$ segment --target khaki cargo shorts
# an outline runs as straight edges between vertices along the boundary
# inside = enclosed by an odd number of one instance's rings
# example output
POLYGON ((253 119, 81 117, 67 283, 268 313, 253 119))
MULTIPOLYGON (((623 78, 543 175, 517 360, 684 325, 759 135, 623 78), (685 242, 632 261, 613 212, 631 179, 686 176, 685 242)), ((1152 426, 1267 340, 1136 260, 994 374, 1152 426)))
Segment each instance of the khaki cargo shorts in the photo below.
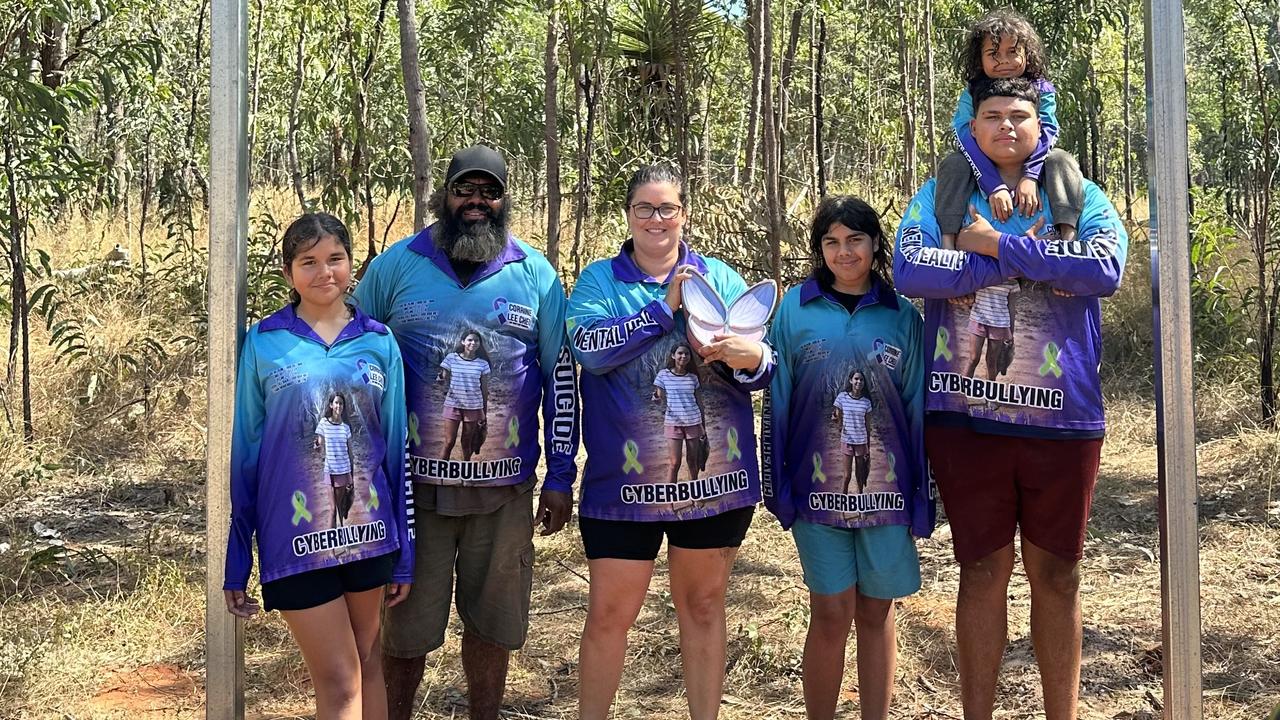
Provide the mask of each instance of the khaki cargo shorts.
POLYGON ((401 658, 421 657, 443 645, 449 620, 451 597, 465 628, 488 642, 512 651, 521 648, 527 636, 533 568, 533 489, 528 490, 489 514, 452 517, 415 507, 416 531, 416 557, 414 586, 405 601, 386 610, 382 630, 382 647, 389 656, 401 658))

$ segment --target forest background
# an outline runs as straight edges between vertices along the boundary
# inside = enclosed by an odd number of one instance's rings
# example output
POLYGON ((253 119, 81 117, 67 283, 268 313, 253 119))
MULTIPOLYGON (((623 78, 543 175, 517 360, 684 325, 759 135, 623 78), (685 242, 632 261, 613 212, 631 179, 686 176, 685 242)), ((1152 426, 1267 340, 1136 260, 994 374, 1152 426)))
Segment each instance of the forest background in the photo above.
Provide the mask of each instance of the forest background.
MULTIPOLYGON (((278 243, 282 227, 304 208, 334 211, 352 227, 358 264, 428 220, 423 202, 454 149, 476 142, 492 143, 509 158, 518 234, 545 250, 569 287, 585 263, 614 253, 625 232, 620 206, 629 170, 659 158, 678 164, 692 180, 694 247, 729 261, 745 275, 794 281, 806 272, 805 223, 817 196, 846 191, 871 199, 891 230, 910 195, 950 150, 949 121, 960 86, 955 56, 966 25, 991 4, 968 0, 250 0, 249 138, 252 186, 248 310, 253 321, 284 302, 278 243)), ((0 718, 201 717, 203 704, 204 443, 209 99, 209 0, 0 0, 0 306, 10 331, 0 338, 0 718)), ((1256 718, 1280 700, 1280 536, 1273 358, 1280 292, 1280 4, 1275 0, 1186 0, 1193 297, 1200 476, 1206 718, 1256 718)), ((1106 304, 1104 372, 1110 429, 1084 567, 1086 627, 1082 717, 1138 719, 1160 716, 1160 618, 1151 314, 1147 240, 1143 6, 1136 1, 1020 2, 1044 37, 1059 98, 1061 144, 1111 196, 1130 228, 1132 249, 1125 288, 1106 304)), ((799 660, 808 607, 791 540, 762 512, 742 552, 730 597, 730 649, 725 718, 800 717, 799 660)), ((575 529, 540 542, 531 641, 513 665, 508 717, 573 717, 577 638, 585 606, 585 566, 575 529)), ((926 589, 899 604, 900 662, 895 718, 959 717, 952 630, 956 575, 945 525, 921 546, 926 589)), ((633 636, 618 717, 679 717, 683 711, 674 618, 662 576, 633 636)), ((306 716, 307 676, 278 617, 251 622, 246 647, 250 718, 306 716)), ((1026 582, 1014 581, 1011 639, 998 703, 1005 717, 1035 717, 1039 692, 1028 638, 1026 582)), ((465 711, 455 634, 430 663, 420 717, 453 717, 465 711)), ((841 708, 852 713, 859 702, 851 668, 841 708)))

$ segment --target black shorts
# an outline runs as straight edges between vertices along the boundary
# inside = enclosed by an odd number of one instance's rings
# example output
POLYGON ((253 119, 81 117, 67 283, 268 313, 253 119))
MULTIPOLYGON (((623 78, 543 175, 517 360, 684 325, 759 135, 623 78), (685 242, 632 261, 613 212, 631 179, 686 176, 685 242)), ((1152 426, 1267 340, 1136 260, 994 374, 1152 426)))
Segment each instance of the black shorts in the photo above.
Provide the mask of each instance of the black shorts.
POLYGON ((397 551, 340 565, 287 576, 261 585, 265 610, 301 610, 317 607, 340 597, 345 593, 356 593, 370 590, 391 583, 397 551))
POLYGON ((670 546, 688 549, 710 549, 738 547, 742 544, 754 513, 754 506, 748 506, 705 518, 669 521, 634 521, 606 520, 580 517, 579 525, 588 559, 620 559, 652 561, 656 559, 665 533, 670 546))

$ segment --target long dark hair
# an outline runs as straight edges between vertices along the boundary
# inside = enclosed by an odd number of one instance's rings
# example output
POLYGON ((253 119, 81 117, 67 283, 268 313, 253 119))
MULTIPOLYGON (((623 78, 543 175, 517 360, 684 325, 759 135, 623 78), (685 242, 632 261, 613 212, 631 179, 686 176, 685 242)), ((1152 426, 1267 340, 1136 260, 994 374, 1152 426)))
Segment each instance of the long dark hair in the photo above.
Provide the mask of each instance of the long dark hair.
POLYGON ((811 225, 810 247, 813 273, 820 283, 829 287, 834 283, 834 275, 826 265, 822 249, 822 239, 834 224, 841 224, 853 231, 865 233, 877 242, 872 258, 872 272, 883 283, 892 288, 890 244, 877 212, 863 200, 849 195, 827 196, 816 208, 811 225))
POLYGON ((348 402, 345 396, 340 392, 335 391, 328 394, 323 410, 323 417, 332 424, 345 424, 348 413, 348 402), (342 415, 336 423, 331 417, 332 411, 332 402, 335 397, 342 401, 342 415))
MULTIPOLYGON (((349 231, 342 221, 330 214, 321 212, 305 213, 291 223, 285 231, 282 241, 282 261, 284 269, 288 270, 297 255, 308 250, 326 236, 331 236, 342 246, 349 260, 353 260, 351 241, 349 231)), ((300 300, 297 290, 290 290, 291 302, 296 305, 300 300)))
POLYGON ((477 347, 475 359, 482 359, 488 362, 489 358, 483 337, 478 330, 472 329, 467 329, 460 335, 454 351, 459 357, 464 357, 464 349, 463 344, 467 337, 474 335, 477 339, 477 347))
POLYGON ((671 347, 668 353, 668 359, 666 365, 666 369, 674 371, 676 362, 674 356, 677 350, 684 348, 688 355, 688 360, 685 366, 685 373, 697 374, 697 365, 696 361, 697 357, 689 343, 681 342, 671 347))
POLYGON ((959 60, 966 86, 986 76, 983 69, 983 46, 986 38, 991 37, 998 43, 1004 38, 1011 37, 1024 52, 1027 65, 1022 76, 1033 81, 1047 78, 1048 65, 1042 41, 1032 24, 1023 16, 1010 8, 1000 8, 989 11, 979 18, 967 31, 959 55, 959 60))

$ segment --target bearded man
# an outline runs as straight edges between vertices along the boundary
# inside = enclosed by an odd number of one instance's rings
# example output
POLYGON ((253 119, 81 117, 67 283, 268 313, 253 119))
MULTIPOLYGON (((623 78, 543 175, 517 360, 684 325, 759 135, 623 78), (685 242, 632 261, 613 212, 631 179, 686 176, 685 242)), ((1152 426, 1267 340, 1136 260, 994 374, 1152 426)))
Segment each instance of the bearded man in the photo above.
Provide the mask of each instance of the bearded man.
POLYGON ((376 256, 354 294, 364 311, 392 328, 404 356, 408 413, 406 476, 412 487, 418 551, 413 592, 406 600, 386 611, 381 643, 391 719, 409 719, 428 653, 444 644, 452 597, 463 624, 462 655, 472 720, 497 720, 511 651, 522 647, 527 634, 533 562, 533 527, 541 523, 544 536, 559 531, 570 518, 579 434, 575 368, 565 335, 565 293, 554 268, 541 253, 508 233, 507 164, 495 150, 479 145, 458 151, 450 160, 445 184, 430 200, 437 222, 376 256), (532 501, 541 446, 547 449, 546 473, 536 513, 532 501), (538 434, 540 408, 544 424, 541 444, 538 434), (461 453, 452 452, 461 435, 461 453))

